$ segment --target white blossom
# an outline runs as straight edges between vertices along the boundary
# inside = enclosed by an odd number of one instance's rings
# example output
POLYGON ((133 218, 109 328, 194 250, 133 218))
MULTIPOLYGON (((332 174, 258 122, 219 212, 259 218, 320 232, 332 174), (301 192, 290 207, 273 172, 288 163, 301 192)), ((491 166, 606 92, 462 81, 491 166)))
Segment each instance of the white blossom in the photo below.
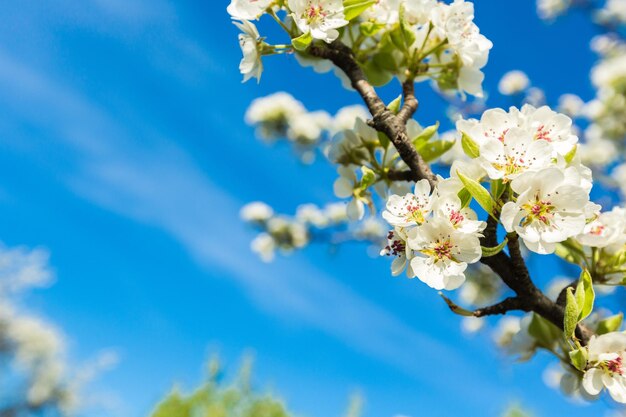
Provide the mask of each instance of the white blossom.
POLYGON ((311 224, 319 228, 325 227, 329 224, 329 220, 325 214, 320 208, 313 204, 305 204, 298 206, 295 217, 299 222, 311 224))
POLYGON ((261 59, 262 51, 262 42, 258 31, 255 25, 247 20, 244 20, 240 22, 235 21, 233 22, 242 32, 238 37, 240 46, 243 56, 239 66, 240 71, 243 76, 243 82, 247 81, 251 78, 257 78, 257 81, 260 81, 261 74, 263 70, 261 59))
POLYGON ((517 232, 531 251, 542 254, 554 253, 556 243, 581 233, 586 222, 585 208, 589 201, 589 195, 580 185, 572 184, 563 171, 555 167, 551 167, 537 172, 524 174, 512 181, 511 187, 518 195, 517 200, 508 202, 502 207, 501 220, 507 232, 517 232))
POLYGON ((608 252, 613 253, 622 248, 626 242, 626 209, 619 207, 615 207, 610 211, 597 214, 592 220, 587 222, 581 234, 577 236, 577 240, 583 245, 591 247, 605 248, 608 252))
POLYGON ((227 12, 231 15, 232 18, 240 20, 252 20, 256 19, 265 12, 265 11, 274 0, 232 0, 227 8, 227 12))
POLYGON ((262 202, 257 201, 246 204, 240 211, 240 218, 245 221, 250 222, 264 222, 268 220, 273 216, 274 212, 272 208, 268 205, 262 202))
POLYGON ((387 199, 386 208, 382 214, 383 218, 392 226, 405 227, 423 224, 431 212, 432 204, 430 183, 426 180, 420 180, 415 185, 413 193, 409 193, 403 196, 396 195, 392 195, 387 199))
POLYGON ((420 226, 411 228, 407 233, 409 247, 415 251, 415 256, 410 262, 413 271, 418 278, 431 287, 438 290, 444 289, 449 290, 455 289, 462 285, 465 280, 464 272, 468 264, 477 262, 482 254, 480 243, 477 235, 464 233, 454 228, 449 221, 439 218, 435 218, 420 226))
POLYGON ((592 395, 597 395, 601 392, 603 388, 607 389, 611 397, 616 401, 622 403, 626 403, 626 376, 624 376, 624 371, 623 364, 626 357, 626 334, 614 332, 596 336, 592 336, 587 346, 588 352, 588 368, 583 377, 583 381, 582 385, 586 392, 592 395))
POLYGON ((355 125, 356 119, 366 120, 370 117, 370 113, 364 106, 360 105, 353 105, 351 106, 342 107, 335 115, 332 123, 332 127, 331 131, 334 133, 339 132, 345 130, 353 129, 355 125))
POLYGON ((611 173, 612 178, 614 179, 616 183, 620 188, 622 194, 626 197, 626 163, 622 163, 613 169, 611 173))
POLYGON ((499 82, 498 87, 499 92, 504 95, 514 95, 519 93, 525 90, 529 86, 530 82, 528 76, 523 72, 518 70, 510 71, 503 75, 499 82))
POLYGON ((547 20, 551 20, 557 17, 565 12, 570 6, 572 0, 537 0, 537 11, 540 18, 547 20))
POLYGON ((583 100, 578 96, 574 94, 564 94, 559 97, 558 111, 570 117, 576 117, 581 114, 585 104, 583 100))
POLYGON ((292 140, 304 144, 311 144, 317 142, 320 138, 325 130, 330 126, 332 120, 329 114, 321 110, 316 112, 302 113, 296 115, 289 120, 289 126, 287 132, 287 137, 292 140))
POLYGON ((413 252, 408 246, 407 241, 406 229, 397 226, 395 229, 388 232, 386 246, 381 250, 380 255, 383 256, 390 256, 394 257, 391 267, 392 276, 396 276, 400 274, 406 269, 407 275, 409 277, 414 277, 415 275, 410 264, 410 260, 414 257, 413 252))
POLYGON ((272 236, 266 233, 261 233, 251 241, 251 250, 259 255, 260 258, 265 262, 270 262, 274 259, 275 255, 276 247, 276 243, 272 236))
POLYGON ((288 0, 289 9, 294 13, 292 15, 298 27, 303 33, 310 33, 313 38, 323 40, 328 43, 338 39, 339 33, 337 29, 348 24, 344 17, 343 1, 339 0, 288 0))
POLYGON ((277 137, 286 136, 290 121, 299 115, 307 111, 302 104, 287 92, 278 92, 267 96, 254 99, 246 111, 245 118, 246 123, 258 126, 260 136, 266 139, 274 139, 277 137))
POLYGON ((604 138, 602 130, 597 124, 591 124, 585 131, 585 141, 578 145, 577 154, 579 156, 582 163, 595 167, 605 167, 615 161, 619 155, 619 151, 614 141, 610 140, 604 138))

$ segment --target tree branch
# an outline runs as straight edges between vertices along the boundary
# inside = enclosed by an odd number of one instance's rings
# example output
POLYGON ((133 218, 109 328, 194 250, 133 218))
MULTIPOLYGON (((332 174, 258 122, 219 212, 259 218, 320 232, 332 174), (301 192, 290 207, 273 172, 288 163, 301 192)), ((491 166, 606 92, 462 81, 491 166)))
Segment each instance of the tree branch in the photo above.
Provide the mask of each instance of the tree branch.
POLYGON ((484 307, 474 311, 473 314, 476 317, 481 317, 493 315, 497 315, 504 314, 510 311, 516 310, 529 311, 526 306, 520 298, 516 297, 509 297, 496 304, 490 306, 484 307))
POLYGON ((414 79, 408 78, 402 85, 404 102, 402 107, 396 116, 405 124, 414 114, 417 110, 419 103, 415 95, 415 90, 414 79))
MULTIPOLYGON (((403 171, 390 173, 389 179, 411 180, 416 181, 426 178, 434 190, 438 179, 416 150, 407 135, 406 124, 418 107, 418 102, 415 97, 413 80, 403 82, 404 103, 398 115, 394 115, 386 106, 367 79, 351 49, 340 41, 335 41, 330 44, 321 43, 310 45, 308 52, 315 57, 329 60, 343 71, 351 81, 352 87, 359 93, 374 118, 367 124, 387 135, 402 159, 410 169, 410 174, 403 171)), ((485 313, 503 314, 507 308, 535 312, 550 321, 558 327, 563 329, 564 307, 551 300, 536 287, 531 278, 520 250, 517 235, 509 237, 508 247, 510 256, 502 252, 490 257, 482 258, 481 262, 489 266, 517 295, 493 306, 482 309, 485 313)), ((498 221, 490 216, 480 244, 492 247, 497 245, 497 235, 498 221)), ((575 333, 584 345, 592 334, 586 327, 579 325, 575 333)))
POLYGON ((329 60, 343 71, 351 81, 352 87, 359 93, 373 117, 373 127, 378 131, 386 134, 397 150, 401 158, 409 167, 413 175, 411 179, 415 181, 427 179, 433 189, 436 184, 437 180, 430 168, 416 150, 408 137, 406 129, 406 123, 388 109, 369 82, 354 56, 352 50, 340 41, 335 41, 330 44, 314 44, 309 47, 309 53, 314 56, 329 60))

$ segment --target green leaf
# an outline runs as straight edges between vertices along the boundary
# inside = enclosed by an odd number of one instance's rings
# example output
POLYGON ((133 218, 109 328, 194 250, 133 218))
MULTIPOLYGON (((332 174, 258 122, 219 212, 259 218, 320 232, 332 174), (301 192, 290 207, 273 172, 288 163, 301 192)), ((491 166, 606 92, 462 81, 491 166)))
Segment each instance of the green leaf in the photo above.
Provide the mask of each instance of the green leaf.
POLYGON ((569 352, 570 361, 575 368, 579 370, 584 372, 586 368, 587 364, 587 351, 585 348, 581 348, 569 352))
POLYGON ((562 337, 562 331, 552 323, 537 314, 532 313, 532 318, 528 328, 529 333, 536 341, 538 345, 547 348, 552 348, 562 337))
POLYGON ((366 75, 368 80, 372 85, 377 87, 382 86, 388 83, 393 77, 393 73, 382 68, 378 65, 372 60, 368 60, 362 67, 366 75))
POLYGON ((368 37, 374 36, 378 32, 385 27, 385 25, 369 21, 365 21, 367 22, 362 22, 359 27, 361 34, 368 37))
POLYGON ((555 254, 561 258, 573 264, 581 265, 584 263, 585 255, 582 249, 578 243, 570 239, 569 240, 556 244, 555 254))
POLYGON ((490 257, 495 255, 502 251, 508 242, 508 238, 505 238, 502 243, 495 247, 487 247, 481 246, 482 252, 482 257, 490 257))
POLYGON ((490 188, 492 196, 493 196, 494 200, 499 200, 502 195, 506 189, 506 185, 504 185, 504 183, 502 179, 497 179, 499 180, 495 180, 491 181, 491 184, 490 188))
POLYGON ((459 191, 458 196, 461 201, 461 208, 465 208, 470 204, 472 197, 468 190, 465 188, 463 188, 459 191))
POLYGON ((491 196, 487 190, 478 182, 468 177, 457 171, 457 175, 461 180, 468 191, 477 202, 488 214, 492 215, 495 204, 491 196))
POLYGON ((411 140, 418 152, 421 146, 422 148, 434 135, 437 131, 439 127, 439 122, 434 123, 436 124, 426 127, 416 137, 411 140))
POLYGON ((621 327, 623 320, 623 312, 615 315, 608 317, 598 322, 596 330, 596 334, 600 335, 612 332, 618 331, 621 327))
POLYGON ((442 293, 443 292, 439 292, 439 294, 444 300, 452 312, 459 315, 468 317, 473 316, 474 316, 473 312, 470 311, 461 307, 456 304, 442 293))
POLYGON ((367 9, 377 2, 374 0, 344 0, 344 16, 345 20, 350 21, 354 19, 364 12, 367 9))
POLYGON ((387 105, 388 109, 395 114, 397 114, 399 112, 401 104, 402 99, 402 95, 399 95, 399 96, 387 105))
POLYGON ((589 316, 593 309, 595 297, 591 275, 587 269, 583 269, 579 279, 575 294, 578 305, 580 310, 579 314, 578 321, 582 321, 589 316))
POLYGON ((578 322, 579 312, 579 307, 575 296, 572 288, 567 288, 567 294, 565 310, 564 319, 564 336, 567 338, 573 338, 578 322))
POLYGON ((362 165, 361 169, 362 177, 361 176, 360 187, 363 191, 364 190, 366 189, 375 182, 376 176, 374 171, 368 167, 362 165))
POLYGON ((428 142, 419 148, 418 151, 421 155, 425 162, 429 163, 435 160, 446 152, 454 146, 455 141, 449 141, 440 140, 432 142, 428 142))
POLYGON ((308 32, 298 37, 292 39, 291 42, 295 49, 299 51, 305 51, 311 43, 313 39, 311 34, 308 32))
POLYGON ((404 1, 400 6, 399 13, 400 27, 404 43, 407 49, 411 47, 415 43, 416 39, 416 34, 408 23, 406 19, 404 1))
POLYGON ((389 145, 390 144, 390 140, 386 134, 382 132, 377 132, 377 135, 380 143, 382 147, 386 149, 389 145))
POLYGON ((461 144, 463 149, 467 156, 471 158, 477 158, 480 154, 480 150, 478 145, 470 136, 463 132, 462 131, 461 144))
POLYGON ((573 146, 571 150, 564 156, 565 160, 568 164, 571 163, 575 156, 578 148, 576 144, 575 146, 573 146))

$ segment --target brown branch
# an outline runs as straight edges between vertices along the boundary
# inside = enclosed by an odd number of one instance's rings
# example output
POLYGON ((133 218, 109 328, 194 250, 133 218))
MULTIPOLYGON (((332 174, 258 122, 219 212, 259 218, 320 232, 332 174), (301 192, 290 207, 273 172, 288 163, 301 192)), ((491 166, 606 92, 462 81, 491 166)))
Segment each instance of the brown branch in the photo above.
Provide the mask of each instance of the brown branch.
POLYGON ((516 297, 509 297, 496 304, 478 309, 473 312, 474 317, 482 317, 486 316, 495 315, 505 314, 510 311, 516 310, 529 311, 527 305, 520 298, 516 297))
POLYGON ((394 170, 387 172, 387 178, 392 181, 412 181, 413 179, 413 175, 412 171, 408 170, 402 171, 392 171, 394 170))
POLYGON ((415 95, 415 88, 414 81, 412 78, 408 78, 402 85, 404 102, 402 107, 396 116, 405 124, 414 114, 417 110, 419 103, 415 95))
POLYGON ((372 124, 376 130, 387 135, 402 159, 409 167, 413 175, 411 179, 415 181, 423 179, 427 179, 433 188, 436 184, 437 180, 430 168, 416 150, 408 137, 406 129, 406 121, 402 120, 391 112, 380 98, 373 87, 368 81, 363 71, 354 56, 352 50, 340 41, 336 41, 330 44, 314 44, 309 47, 309 53, 316 57, 330 60, 346 74, 351 81, 352 87, 359 93, 373 117, 372 124))
MULTIPOLYGON (((394 173, 389 177, 417 181, 421 179, 427 179, 434 190, 438 180, 428 165, 415 149, 407 134, 406 123, 416 111, 418 103, 414 93, 414 85, 412 81, 403 83, 404 104, 398 115, 394 115, 386 106, 367 79, 351 49, 340 41, 336 41, 330 44, 320 43, 310 45, 308 52, 315 57, 329 60, 343 71, 351 81, 352 87, 359 93, 374 118, 367 123, 378 131, 386 134, 410 170, 410 174, 403 172, 394 173)), ((490 257, 482 258, 481 262, 488 266, 515 292, 517 296, 482 310, 487 311, 503 311, 512 306, 519 310, 536 312, 560 328, 563 328, 564 308, 551 300, 536 287, 531 278, 520 250, 517 234, 509 237, 508 247, 510 256, 502 252, 490 257)), ((497 245, 497 235, 498 221, 490 217, 480 244, 492 247, 497 245)), ((584 345, 592 334, 585 326, 579 325, 575 333, 584 345)))

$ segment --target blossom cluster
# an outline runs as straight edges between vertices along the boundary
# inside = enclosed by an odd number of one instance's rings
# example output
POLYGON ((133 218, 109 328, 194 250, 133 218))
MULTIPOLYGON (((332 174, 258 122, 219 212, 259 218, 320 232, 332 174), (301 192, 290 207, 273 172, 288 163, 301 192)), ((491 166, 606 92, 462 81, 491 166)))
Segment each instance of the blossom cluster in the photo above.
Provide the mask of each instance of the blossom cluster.
POLYGON ((308 54, 307 49, 312 42, 330 43, 339 40, 354 49, 367 75, 374 84, 385 84, 396 75, 399 79, 433 80, 441 90, 457 90, 482 97, 482 83, 484 76, 481 70, 487 62, 492 43, 480 32, 474 21, 473 3, 462 0, 456 0, 451 4, 434 0, 422 0, 404 1, 397 0, 361 1, 346 7, 342 0, 290 0, 283 2, 248 0, 232 0, 227 10, 240 30, 239 41, 244 56, 239 67, 245 81, 254 77, 259 79, 263 68, 261 56, 287 52, 296 52, 299 61, 305 66, 312 65, 318 71, 329 71, 333 66, 308 54), (252 20, 260 18, 264 14, 270 14, 291 37, 291 45, 269 45, 262 38, 252 20))
POLYGON ((263 261, 268 262, 273 260, 277 251, 288 253, 301 248, 316 240, 333 245, 350 241, 367 241, 372 242, 379 247, 384 238, 386 231, 383 223, 374 218, 369 218, 357 224, 349 224, 346 207, 342 202, 330 203, 322 207, 312 204, 303 204, 297 207, 295 216, 288 216, 275 214, 274 210, 266 204, 261 202, 250 202, 240 210, 240 217, 245 221, 255 226, 260 232, 251 243, 251 248, 263 261))
POLYGON ((452 290, 462 285, 465 280, 465 271, 468 265, 477 262, 482 255, 479 237, 487 224, 478 220, 475 211, 463 206, 454 187, 443 186, 432 190, 427 180, 420 180, 415 186, 414 191, 403 196, 391 195, 387 201, 386 210, 381 215, 394 229, 388 233, 388 244, 380 254, 396 257, 392 264, 392 274, 397 275, 406 269, 408 277, 417 277, 432 288, 452 290))
POLYGON ((279 92, 253 100, 245 113, 245 120, 248 124, 256 127, 257 136, 268 142, 272 142, 285 138, 293 145, 303 162, 312 162, 315 157, 314 150, 325 146, 336 132, 352 128, 357 118, 364 120, 370 115, 365 108, 359 105, 347 106, 338 110, 334 117, 323 111, 308 111, 302 103, 286 92, 279 92))

